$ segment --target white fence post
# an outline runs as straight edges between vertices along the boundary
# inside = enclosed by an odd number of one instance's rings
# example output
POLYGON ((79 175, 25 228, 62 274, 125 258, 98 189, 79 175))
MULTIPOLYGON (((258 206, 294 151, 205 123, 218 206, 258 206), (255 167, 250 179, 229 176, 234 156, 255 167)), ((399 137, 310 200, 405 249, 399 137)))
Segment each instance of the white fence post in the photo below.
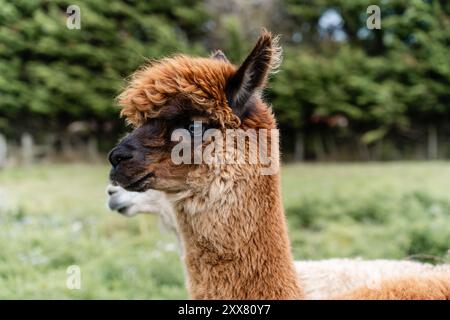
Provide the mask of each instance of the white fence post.
POLYGON ((31 165, 33 163, 34 157, 34 144, 32 136, 28 133, 23 133, 21 137, 21 142, 22 158, 23 164, 27 165, 31 165))
POLYGON ((6 166, 7 156, 7 143, 6 139, 4 135, 0 133, 0 168, 4 167, 6 166))

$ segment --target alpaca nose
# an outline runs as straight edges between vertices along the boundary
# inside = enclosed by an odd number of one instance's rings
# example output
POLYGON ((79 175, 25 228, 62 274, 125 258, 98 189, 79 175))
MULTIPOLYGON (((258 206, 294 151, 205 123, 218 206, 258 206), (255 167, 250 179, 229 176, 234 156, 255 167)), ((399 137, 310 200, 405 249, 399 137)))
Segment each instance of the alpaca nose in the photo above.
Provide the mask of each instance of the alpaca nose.
POLYGON ((132 152, 127 148, 123 146, 117 146, 111 150, 108 156, 108 159, 112 166, 115 168, 122 162, 130 159, 133 158, 132 152))

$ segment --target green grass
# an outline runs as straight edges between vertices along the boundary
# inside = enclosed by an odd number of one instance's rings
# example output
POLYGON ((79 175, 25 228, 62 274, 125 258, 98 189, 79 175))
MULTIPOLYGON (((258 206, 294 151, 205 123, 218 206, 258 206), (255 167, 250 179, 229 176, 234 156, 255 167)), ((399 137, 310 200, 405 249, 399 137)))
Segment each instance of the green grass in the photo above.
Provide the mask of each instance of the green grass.
MULTIPOLYGON (((78 298, 147 299, 186 298, 182 268, 173 236, 160 231, 155 217, 147 215, 129 219, 107 211, 105 204, 105 187, 107 183, 107 166, 80 165, 41 165, 33 167, 8 169, 0 172, 0 298, 78 298), (70 290, 66 288, 66 268, 74 264, 81 268, 82 290, 70 290)), ((420 257, 433 256, 432 262, 445 261, 450 242, 450 163, 424 163, 287 165, 283 170, 283 191, 294 255, 298 259, 360 256, 367 258, 403 258, 416 255, 420 257)))
POLYGON ((403 163, 355 164, 288 166, 283 169, 283 194, 290 227, 290 233, 295 257, 319 259, 329 257, 347 257, 360 256, 366 258, 403 258, 410 257, 431 262, 441 262, 447 259, 447 251, 450 247, 450 163, 414 163, 402 162, 403 163))

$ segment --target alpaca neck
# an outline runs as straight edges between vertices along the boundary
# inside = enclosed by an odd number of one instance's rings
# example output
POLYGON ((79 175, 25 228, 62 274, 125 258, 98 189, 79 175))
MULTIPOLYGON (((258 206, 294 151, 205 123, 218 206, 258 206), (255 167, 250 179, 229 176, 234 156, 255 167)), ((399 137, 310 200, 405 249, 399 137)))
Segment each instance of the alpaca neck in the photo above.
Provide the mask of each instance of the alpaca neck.
POLYGON ((189 290, 192 298, 197 299, 301 299, 302 294, 292 259, 280 194, 279 176, 262 176, 258 175, 232 183, 233 188, 223 193, 220 201, 208 202, 203 211, 197 209, 208 200, 193 198, 185 201, 179 208, 177 219, 185 250, 185 261, 189 279, 189 290))

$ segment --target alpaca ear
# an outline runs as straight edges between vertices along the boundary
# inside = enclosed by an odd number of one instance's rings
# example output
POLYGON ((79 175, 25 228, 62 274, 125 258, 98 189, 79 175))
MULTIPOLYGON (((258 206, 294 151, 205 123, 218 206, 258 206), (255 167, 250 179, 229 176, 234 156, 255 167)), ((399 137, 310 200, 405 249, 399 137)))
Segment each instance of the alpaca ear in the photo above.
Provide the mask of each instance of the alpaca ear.
POLYGON ((274 37, 264 28, 256 44, 251 52, 236 72, 228 81, 226 87, 226 93, 229 105, 240 118, 246 113, 246 104, 255 92, 259 91, 266 85, 269 74, 277 69, 281 62, 281 57, 282 51, 278 44, 278 37, 274 37))
POLYGON ((229 61, 224 53, 220 50, 218 50, 214 51, 211 55, 210 58, 218 60, 221 60, 225 62, 229 62, 229 61))

